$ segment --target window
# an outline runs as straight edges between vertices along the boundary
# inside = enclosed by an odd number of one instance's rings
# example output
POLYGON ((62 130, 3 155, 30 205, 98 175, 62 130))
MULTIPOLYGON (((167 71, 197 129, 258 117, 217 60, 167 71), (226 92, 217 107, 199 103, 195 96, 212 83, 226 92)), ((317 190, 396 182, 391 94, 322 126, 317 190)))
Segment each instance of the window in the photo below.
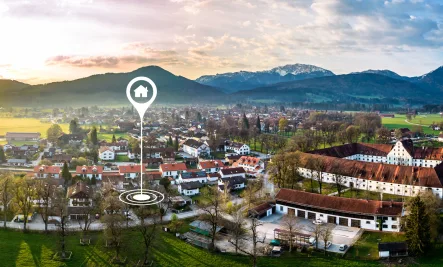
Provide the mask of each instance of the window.
POLYGON ((388 225, 383 224, 382 228, 383 227, 384 228, 388 228, 388 225))
POLYGON ((323 214, 320 214, 320 217, 323 217, 323 214))
POLYGON ((371 221, 366 221, 366 224, 371 224, 371 221))
POLYGON ((283 211, 283 206, 280 206, 280 211, 283 211))
POLYGON ((397 225, 392 225, 391 228, 393 229, 397 229, 398 228, 397 225))

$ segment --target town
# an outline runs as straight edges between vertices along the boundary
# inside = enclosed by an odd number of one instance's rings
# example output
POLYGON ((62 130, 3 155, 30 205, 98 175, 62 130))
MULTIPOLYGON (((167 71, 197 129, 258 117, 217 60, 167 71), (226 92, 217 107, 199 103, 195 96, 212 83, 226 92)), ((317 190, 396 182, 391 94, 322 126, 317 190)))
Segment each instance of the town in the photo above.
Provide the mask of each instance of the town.
MULTIPOLYGON (((438 238, 439 204, 443 195, 443 147, 438 123, 408 128, 388 129, 382 124, 382 119, 405 115, 370 112, 353 113, 302 109, 279 105, 275 106, 238 104, 230 107, 197 106, 193 107, 154 107, 150 113, 149 120, 140 125, 132 108, 87 107, 44 110, 13 109, 3 110, 4 121, 35 119, 49 126, 44 132, 6 131, 0 155, 1 169, 0 190, 3 227, 22 231, 53 232, 63 245, 56 256, 62 260, 71 258, 73 246, 90 246, 93 242, 104 242, 102 246, 112 252, 111 263, 125 264, 130 263, 149 264, 155 261, 152 252, 156 244, 145 242, 143 257, 131 259, 123 253, 126 243, 124 228, 144 228, 141 237, 154 240, 162 229, 176 233, 178 240, 207 250, 248 256, 256 263, 267 257, 274 258, 286 253, 297 253, 315 256, 320 253, 341 255, 344 259, 391 260, 421 253, 422 247, 414 248, 404 236, 412 225, 433 222, 428 227, 428 243, 438 238), (154 189, 165 196, 165 200, 152 207, 132 206, 119 201, 119 193, 140 188, 154 189), (374 239, 388 242, 374 242, 367 256, 358 256, 361 240, 374 239), (78 232, 80 242, 76 244, 66 241, 71 232, 78 232), (423 207, 426 217, 412 217, 414 210, 423 207), (103 236, 101 241, 93 240, 101 231, 103 236)), ((407 117, 426 117, 413 110, 407 117)))

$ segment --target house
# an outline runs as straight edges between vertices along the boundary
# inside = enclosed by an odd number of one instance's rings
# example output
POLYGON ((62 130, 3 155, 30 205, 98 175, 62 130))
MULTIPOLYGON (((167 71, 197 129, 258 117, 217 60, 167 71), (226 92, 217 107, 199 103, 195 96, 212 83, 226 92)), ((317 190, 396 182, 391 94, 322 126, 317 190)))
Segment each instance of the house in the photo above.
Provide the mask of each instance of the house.
POLYGON ((224 167, 224 163, 220 160, 211 160, 209 161, 201 161, 199 162, 197 167, 202 170, 206 171, 206 173, 216 173, 220 171, 220 169, 224 167))
POLYGON ((250 154, 250 147, 247 145, 242 143, 227 141, 225 143, 225 151, 228 152, 233 152, 239 155, 246 155, 250 154))
POLYGON ((205 171, 199 171, 189 171, 180 173, 178 178, 177 183, 182 183, 195 182, 206 183, 207 181, 207 175, 205 171))
POLYGON ((248 214, 251 219, 251 217, 259 219, 264 217, 272 215, 275 211, 275 204, 271 204, 267 202, 265 202, 253 208, 248 210, 248 214))
POLYGON ((180 194, 187 196, 191 196, 196 195, 200 193, 200 188, 204 187, 204 184, 200 182, 196 181, 192 181, 194 182, 190 182, 182 183, 178 184, 178 190, 180 194))
POLYGON ((378 244, 379 256, 379 258, 403 257, 408 256, 408 247, 406 242, 384 242, 378 244))
POLYGON ((13 158, 15 159, 7 159, 7 165, 12 166, 25 166, 27 163, 27 159, 17 159, 13 158))
POLYGON ((40 133, 36 132, 7 132, 5 136, 7 142, 15 141, 37 141, 40 139, 41 135, 40 133))
POLYGON ((167 164, 169 163, 165 163, 160 165, 159 169, 162 174, 162 177, 171 177, 175 179, 178 178, 179 174, 187 171, 187 168, 185 163, 173 163, 167 164))
POLYGON ((223 192, 225 189, 226 187, 228 191, 230 191, 237 190, 245 188, 246 178, 241 176, 234 176, 230 177, 224 178, 219 178, 218 183, 218 189, 223 192))
POLYGON ((81 177, 83 178, 87 178, 92 179, 94 176, 97 180, 101 180, 102 178, 103 170, 103 166, 99 166, 93 165, 95 166, 88 166, 85 165, 81 166, 77 166, 76 169, 76 175, 81 177))
POLYGON ((89 216, 88 207, 92 207, 93 203, 93 189, 84 182, 77 182, 77 183, 69 187, 67 191, 68 207, 68 213, 71 220, 78 220, 84 218, 85 216, 89 216))
POLYGON ((201 156, 206 156, 210 155, 210 150, 209 146, 204 143, 198 141, 190 138, 183 143, 183 150, 184 152, 189 154, 192 156, 197 158, 201 156))
POLYGON ((146 98, 148 95, 148 91, 147 87, 145 87, 141 85, 140 85, 134 90, 135 96, 136 98, 140 98, 141 97, 146 98))
POLYGON ((100 147, 99 152, 99 158, 104 161, 116 160, 115 159, 115 154, 114 150, 106 146, 104 147, 100 147))
POLYGON ((227 154, 225 158, 225 159, 228 163, 230 165, 234 164, 236 162, 240 159, 241 156, 237 154, 227 154))
POLYGON ((244 179, 246 176, 246 172, 243 167, 237 167, 233 168, 225 168, 220 170, 219 173, 221 178, 226 178, 236 176, 242 176, 244 179))
POLYGON ((133 129, 135 125, 135 123, 133 122, 128 121, 124 121, 122 122, 118 122, 117 124, 117 128, 118 126, 119 130, 124 131, 129 131, 133 129))
POLYGON ((145 173, 144 177, 146 177, 146 180, 151 184, 156 184, 158 185, 162 177, 161 172, 157 171, 149 171, 145 173))
POLYGON ((62 134, 58 139, 59 143, 64 144, 70 144, 72 145, 77 144, 77 145, 82 143, 83 139, 84 139, 84 135, 82 134, 62 134))
POLYGON ((243 167, 247 172, 248 176, 257 177, 258 174, 260 174, 264 173, 264 162, 258 158, 256 157, 245 156, 241 156, 239 160, 232 165, 234 167, 243 167))
POLYGON ((60 178, 60 174, 61 170, 60 167, 56 166, 50 166, 40 165, 34 167, 34 177, 37 178, 53 178, 57 179, 60 178))
POLYGON ((359 199, 355 199, 333 196, 324 195, 282 188, 277 194, 275 198, 276 202, 276 213, 290 215, 311 220, 320 220, 325 223, 335 224, 350 227, 356 227, 374 231, 379 230, 379 231, 400 232, 400 220, 403 215, 403 202, 382 201, 359 199))
POLYGON ((119 172, 122 175, 127 179, 132 179, 140 177, 140 173, 143 172, 143 173, 146 172, 146 167, 144 166, 132 164, 128 165, 120 165, 118 166, 119 172))

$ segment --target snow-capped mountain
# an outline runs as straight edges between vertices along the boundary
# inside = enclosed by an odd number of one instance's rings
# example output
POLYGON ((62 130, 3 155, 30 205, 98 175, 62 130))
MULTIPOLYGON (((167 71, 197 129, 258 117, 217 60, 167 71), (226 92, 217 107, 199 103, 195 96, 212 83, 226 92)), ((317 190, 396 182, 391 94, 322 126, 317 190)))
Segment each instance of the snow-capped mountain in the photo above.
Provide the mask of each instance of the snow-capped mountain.
POLYGON ((273 84, 283 82, 293 81, 335 75, 330 71, 313 65, 297 64, 293 64, 291 65, 280 66, 269 70, 260 71, 254 72, 244 71, 202 76, 195 80, 200 83, 220 88, 226 92, 235 92, 273 84))

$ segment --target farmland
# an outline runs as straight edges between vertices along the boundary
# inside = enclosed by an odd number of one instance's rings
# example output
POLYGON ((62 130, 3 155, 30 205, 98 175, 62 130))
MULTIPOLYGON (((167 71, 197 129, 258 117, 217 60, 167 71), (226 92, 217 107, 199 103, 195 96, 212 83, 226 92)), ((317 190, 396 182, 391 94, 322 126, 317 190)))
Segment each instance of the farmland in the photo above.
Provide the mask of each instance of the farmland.
POLYGON ((395 118, 382 118, 382 124, 389 129, 403 128, 407 128, 412 129, 415 125, 413 124, 418 124, 422 125, 423 129, 426 134, 431 134, 438 135, 439 131, 434 131, 427 126, 431 125, 433 123, 438 123, 443 121, 443 117, 438 114, 428 114, 418 115, 414 118, 412 118, 408 123, 406 120, 406 116, 404 115, 395 114, 395 118))

